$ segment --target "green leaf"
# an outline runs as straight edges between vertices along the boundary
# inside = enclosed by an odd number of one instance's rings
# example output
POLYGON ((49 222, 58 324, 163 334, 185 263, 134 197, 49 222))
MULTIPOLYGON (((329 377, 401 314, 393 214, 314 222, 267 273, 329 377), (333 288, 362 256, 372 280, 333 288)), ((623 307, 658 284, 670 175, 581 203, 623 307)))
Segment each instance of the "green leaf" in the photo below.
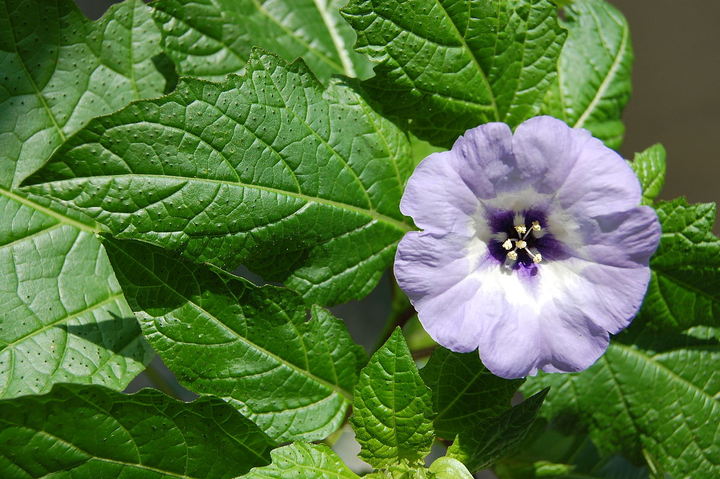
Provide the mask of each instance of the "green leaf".
POLYGON ((576 0, 564 9, 566 19, 560 24, 568 29, 568 36, 559 59, 557 80, 548 92, 542 112, 561 119, 574 128, 585 128, 611 148, 618 149, 622 143, 625 128, 620 118, 631 93, 631 72, 633 57, 628 24, 623 15, 615 8, 604 0, 576 0))
POLYGON ((291 477, 306 479, 356 479, 360 477, 351 471, 333 451, 323 444, 316 445, 297 442, 271 451, 272 465, 256 468, 250 471, 243 479, 285 479, 291 477))
POLYGON ((427 364, 420 372, 422 378, 432 391, 432 403, 436 413, 433 424, 436 434, 446 439, 452 439, 459 433, 475 427, 482 420, 499 415, 511 407, 511 399, 524 380, 508 380, 495 376, 484 367, 477 352, 465 354, 455 353, 443 348, 436 348, 427 364))
POLYGON ((716 372, 720 367, 720 347, 717 340, 705 332, 704 340, 699 331, 681 334, 654 331, 639 324, 634 324, 613 340, 604 356, 594 365, 583 373, 542 375, 529 379, 524 388, 529 392, 551 385, 552 391, 545 403, 542 414, 548 417, 561 417, 571 424, 585 426, 602 454, 618 452, 634 461, 642 461, 644 448, 674 477, 717 477, 720 473, 720 446, 715 439, 720 432, 720 384, 716 372))
POLYGON ((473 479, 473 476, 461 462, 455 459, 448 457, 440 457, 432 463, 429 469, 434 474, 436 479, 473 479))
POLYGON ((361 297, 370 291, 393 260, 396 243, 409 228, 398 207, 404 184, 412 169, 408 139, 394 124, 377 114, 353 80, 334 79, 325 90, 301 61, 288 65, 273 55, 256 53, 249 60, 246 77, 231 76, 221 85, 186 78, 175 93, 158 99, 137 102, 112 115, 96 119, 59 149, 47 165, 27 181, 34 192, 46 194, 108 226, 118 238, 145 240, 195 259, 234 269, 242 261, 269 280, 283 282, 303 295, 307 303, 333 304, 361 297))
POLYGON ((643 193, 642 204, 650 206, 663 188, 666 170, 666 151, 662 145, 656 144, 647 149, 641 153, 637 153, 630 165, 637 175, 642 187, 643 193))
POLYGON ((419 137, 436 145, 449 147, 467 129, 492 121, 502 121, 514 126, 537 114, 545 94, 556 75, 556 64, 566 33, 557 23, 557 7, 550 0, 414 0, 410 1, 390 0, 379 2, 371 0, 353 0, 341 12, 359 35, 356 50, 380 64, 374 68, 377 75, 364 83, 374 97, 382 103, 386 112, 412 119, 411 130, 419 137))
POLYGON ((102 247, 92 233, 66 223, 48 210, 44 214, 26 199, 7 192, 0 199, 0 209, 7 220, 0 221, 0 302, 3 306, 0 316, 0 398, 47 392, 56 382, 93 383, 122 390, 150 361, 152 354, 142 337, 137 322, 125 300, 102 247))
POLYGON ((93 117, 109 113, 136 99, 157 96, 163 93, 164 80, 153 64, 152 57, 161 53, 159 46, 160 35, 142 0, 131 0, 113 7, 97 22, 89 21, 70 0, 32 2, 5 0, 0 8, 0 62, 3 66, 3 73, 0 77, 0 136, 2 140, 0 185, 5 189, 16 186, 46 161, 54 149, 93 117))
POLYGON ((720 239, 712 234, 716 210, 715 204, 688 204, 683 197, 669 202, 658 202, 656 208, 662 227, 662 233, 660 245, 650 262, 652 274, 648 291, 637 321, 666 329, 679 331, 694 326, 720 326, 720 239))
POLYGON ((202 397, 192 403, 176 401, 155 390, 146 389, 130 396, 98 386, 58 384, 47 395, 0 400, 0 476, 6 478, 52 477, 57 478, 96 478, 107 477, 207 479, 233 478, 248 471, 252 467, 268 464, 271 442, 256 426, 218 398, 202 397))
POLYGON ((367 78, 372 74, 370 62, 350 49, 356 38, 353 30, 340 18, 339 9, 345 4, 343 0, 160 0, 153 3, 155 20, 162 29, 164 50, 175 62, 181 75, 201 78, 214 81, 223 81, 228 73, 243 73, 253 45, 258 46, 278 54, 288 62, 301 56, 324 83, 334 74, 339 73, 351 77, 367 78))
POLYGON ((356 387, 353 405, 353 415, 350 421, 362 449, 359 456, 374 467, 381 468, 401 463, 412 465, 421 461, 424 456, 428 454, 433 440, 431 391, 422 380, 399 328, 397 328, 388 340, 372 357, 360 374, 360 379, 356 387))
POLYGON ((98 23, 87 20, 71 0, 28 2, 6 0, 0 6, 0 62, 3 66, 0 84, 0 209, 3 213, 0 229, 0 301, 4 307, 0 317, 0 397, 47 392, 54 382, 97 383, 122 390, 150 359, 150 352, 115 279, 102 247, 94 235, 100 227, 86 217, 38 197, 28 196, 14 189, 25 177, 43 164, 57 146, 94 116, 106 114, 135 99, 161 94, 164 86, 162 76, 154 70, 152 56, 159 54, 160 36, 145 5, 139 0, 113 6, 98 23))
POLYGON ((364 360, 364 350, 353 343, 343 323, 322 308, 312 307, 312 319, 306 322, 306 310, 299 295, 290 290, 270 286, 260 287, 216 268, 179 261, 158 248, 143 243, 108 239, 104 244, 127 299, 137 316, 146 338, 184 386, 201 394, 212 394, 226 398, 278 442, 294 440, 316 440, 325 438, 340 426, 351 400, 351 393, 364 360))
POLYGON ((522 441, 535 420, 548 391, 545 389, 497 417, 486 419, 479 424, 475 424, 473 428, 459 434, 452 446, 448 450, 447 456, 461 461, 470 471, 477 471, 488 467, 508 453, 522 441))

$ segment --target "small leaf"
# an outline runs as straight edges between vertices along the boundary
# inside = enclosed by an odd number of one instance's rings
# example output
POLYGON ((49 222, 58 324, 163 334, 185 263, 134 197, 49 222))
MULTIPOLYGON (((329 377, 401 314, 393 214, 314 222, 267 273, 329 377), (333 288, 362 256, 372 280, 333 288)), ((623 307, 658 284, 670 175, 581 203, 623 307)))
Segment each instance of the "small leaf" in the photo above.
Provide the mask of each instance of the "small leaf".
POLYGON ((443 0, 383 1, 353 0, 341 12, 359 35, 355 49, 380 64, 374 68, 376 75, 363 84, 382 105, 386 112, 412 119, 410 129, 420 138, 439 146, 449 147, 467 129, 492 121, 502 121, 514 126, 537 114, 545 94, 556 75, 556 64, 566 33, 557 23, 557 7, 549 0, 483 0, 471 1, 443 0))
POLYGON ((287 446, 276 449, 271 452, 272 464, 264 467, 255 468, 241 478, 246 479, 283 479, 294 477, 305 479, 356 479, 360 477, 351 471, 333 451, 323 444, 309 444, 296 442, 287 446))
POLYGON ((460 461, 471 471, 477 471, 488 467, 508 453, 522 441, 535 420, 549 389, 545 389, 497 417, 486 419, 471 429, 458 435, 457 439, 448 450, 448 457, 454 458, 460 461))
POLYGON ((178 261, 159 248, 138 242, 107 239, 105 245, 128 302, 136 313, 146 338, 183 385, 197 393, 223 396, 277 441, 324 439, 341 425, 352 396, 350 392, 356 384, 359 369, 364 361, 364 350, 353 343, 343 323, 321 308, 313 306, 311 319, 306 322, 306 310, 299 296, 291 290, 270 286, 260 287, 216 268, 178 261))
POLYGON ((543 112, 563 120, 571 126, 577 128, 585 128, 611 148, 618 149, 622 143, 625 128, 621 120, 621 115, 630 97, 631 91, 631 71, 633 59, 629 28, 626 19, 618 10, 604 0, 575 0, 564 10, 566 19, 560 24, 568 29, 568 36, 559 58, 557 78, 546 97, 543 112))
POLYGON ((656 144, 641 153, 636 154, 634 159, 630 164, 640 181, 643 192, 642 204, 650 206, 663 188, 666 170, 666 151, 662 145, 656 144))
POLYGON ((677 331, 685 330, 693 326, 720 326, 720 239, 712 234, 716 210, 715 204, 688 204, 683 197, 669 202, 658 202, 656 208, 662 227, 662 233, 660 245, 650 262, 652 274, 646 297, 638 317, 635 321, 677 331))
POLYGON ((146 389, 130 396, 97 386, 59 384, 49 394, 0 400, 0 448, 3 458, 0 462, 0 477, 79 477, 95 478, 108 477, 208 479, 228 479, 247 472, 251 467, 268 464, 271 441, 253 424, 218 398, 202 397, 190 404, 176 401, 155 390, 146 389))
POLYGON ((374 467, 381 468, 404 462, 412 465, 421 461, 424 456, 428 454, 433 440, 431 391, 423 382, 399 328, 397 328, 385 344, 373 355, 368 364, 361 372, 359 381, 356 387, 351 424, 362 448, 360 457, 374 467))
POLYGON ((321 2, 309 0, 160 0, 152 3, 155 20, 162 29, 164 50, 175 62, 182 76, 190 76, 215 81, 223 81, 228 73, 242 73, 254 45, 276 53, 287 61, 302 57, 317 76, 324 82, 333 74, 339 73, 351 77, 368 78, 371 74, 371 63, 350 49, 356 37, 353 31, 340 17, 339 9, 345 4, 345 0, 326 0, 321 2))
POLYGON ((529 379, 523 389, 529 392, 551 385, 553 393, 546 400, 543 415, 548 417, 563 416, 575 426, 585 426, 602 454, 619 452, 635 462, 642 461, 645 448, 672 477, 718 477, 720 473, 720 446, 714 439, 720 432, 720 383, 717 379, 717 372, 720 368, 720 347, 712 332, 698 330, 681 334, 654 331, 641 324, 633 324, 626 331, 617 336, 597 363, 583 373, 542 375, 529 379))
POLYGON ((477 352, 465 354, 455 353, 443 348, 436 348, 426 366, 420 370, 421 377, 431 389, 433 406, 436 413, 433 423, 436 434, 446 439, 452 439, 459 433, 476 426, 482 420, 499 415, 511 407, 511 399, 524 380, 508 380, 495 376, 484 367, 477 352))
POLYGON ((281 281, 302 294, 307 303, 333 304, 364 296, 372 289, 394 257, 395 245, 409 228, 398 208, 403 186, 412 169, 408 139, 393 123, 375 113, 354 81, 334 79, 325 90, 301 61, 288 65, 273 55, 256 52, 249 60, 246 77, 231 76, 221 85, 185 78, 173 95, 136 103, 116 113, 95 120, 61 147, 47 165, 28 181, 32 191, 48 195, 108 226, 118 238, 144 240, 183 254, 195 261, 206 261, 231 270, 243 262, 270 281, 281 281))
POLYGON ((429 469, 434 474, 436 479, 473 479, 473 476, 461 462, 455 459, 448 457, 440 457, 432 463, 429 469))

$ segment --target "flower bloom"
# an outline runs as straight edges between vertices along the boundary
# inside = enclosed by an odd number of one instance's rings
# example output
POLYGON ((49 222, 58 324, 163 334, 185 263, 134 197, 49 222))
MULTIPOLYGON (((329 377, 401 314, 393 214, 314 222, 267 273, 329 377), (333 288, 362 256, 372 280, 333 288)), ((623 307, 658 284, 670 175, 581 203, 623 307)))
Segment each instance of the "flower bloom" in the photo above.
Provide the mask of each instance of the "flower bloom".
POLYGON ((448 151, 431 155, 420 163, 408 182, 400 208, 422 231, 408 233, 398 246, 394 270, 397 280, 412 302, 427 333, 442 346, 457 352, 478 351, 485 366, 499 377, 514 378, 535 374, 539 368, 547 372, 573 372, 588 368, 605 352, 610 337, 627 327, 641 305, 650 278, 649 259, 659 244, 660 226, 653 208, 640 205, 641 187, 631 168, 619 155, 582 129, 573 129, 552 117, 536 117, 521 124, 514 133, 503 123, 489 123, 467 131, 448 151))

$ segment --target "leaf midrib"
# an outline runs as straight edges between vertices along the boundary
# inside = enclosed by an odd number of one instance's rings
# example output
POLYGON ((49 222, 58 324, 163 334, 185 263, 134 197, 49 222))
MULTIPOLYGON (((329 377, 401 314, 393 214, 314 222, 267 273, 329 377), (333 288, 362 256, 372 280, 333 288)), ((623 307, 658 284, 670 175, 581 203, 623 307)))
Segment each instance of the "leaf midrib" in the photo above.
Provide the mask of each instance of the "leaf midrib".
MULTIPOLYGON (((627 44, 629 35, 629 29, 626 23, 622 23, 622 30, 623 34, 618 51, 608 72, 592 100, 573 126, 573 128, 581 128, 586 120, 588 119, 608 88, 620 65, 622 60, 626 53, 627 44)), ((594 12, 590 11, 597 24, 599 24, 599 22, 595 16, 594 12)), ((613 17, 613 20, 617 21, 617 19, 613 17)))
MULTIPOLYGON (((435 2, 439 8, 443 11, 450 24, 456 33, 458 38, 461 43, 463 48, 467 51, 476 69, 479 73, 482 80, 486 87, 492 106, 495 118, 493 119, 499 122, 501 118, 499 112, 494 92, 488 78, 485 73, 485 72, 481 67, 477 58, 472 50, 467 43, 464 37, 442 4, 440 0, 435 0, 435 2)), ((500 8, 499 3, 497 8, 500 8)))
MULTIPOLYGON (((95 179, 106 178, 111 180, 124 177, 171 180, 175 180, 183 183, 187 183, 195 181, 203 183, 217 184, 225 186, 235 186, 241 188, 250 188, 275 194, 294 197, 307 202, 323 204, 332 207, 355 212, 370 217, 379 222, 386 223, 405 233, 414 230, 409 225, 404 222, 383 214, 379 213, 375 210, 371 210, 328 199, 291 192, 271 187, 259 185, 254 185, 240 182, 234 183, 226 181, 204 178, 192 178, 173 175, 167 175, 147 174, 139 174, 95 175, 89 178, 95 179)), ((32 185, 28 185, 29 188, 40 187, 39 185, 49 185, 55 183, 71 183, 77 181, 87 181, 87 177, 77 177, 73 178, 32 185)), ((73 204, 69 200, 68 204, 73 204)), ((94 232, 100 231, 90 230, 94 232)))
MULTIPOLYGON (((284 365, 300 374, 309 378, 314 381, 343 396, 352 404, 353 395, 342 388, 327 381, 317 376, 308 370, 304 370, 287 360, 280 357, 246 338, 230 327, 204 308, 182 294, 169 284, 156 275, 154 271, 150 269, 143 263, 139 262, 137 258, 129 254, 121 248, 115 248, 120 252, 128 259, 139 267, 144 270, 166 288, 184 300, 217 324, 232 334, 241 342, 263 354, 275 360, 279 364, 284 365)), ((150 317, 155 318, 147 313, 146 313, 150 317)))

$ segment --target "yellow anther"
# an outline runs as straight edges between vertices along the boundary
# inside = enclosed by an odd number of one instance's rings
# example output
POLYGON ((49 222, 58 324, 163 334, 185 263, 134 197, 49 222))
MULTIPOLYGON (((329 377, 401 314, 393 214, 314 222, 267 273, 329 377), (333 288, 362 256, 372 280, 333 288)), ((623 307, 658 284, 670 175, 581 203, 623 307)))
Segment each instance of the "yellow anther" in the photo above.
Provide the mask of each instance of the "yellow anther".
POLYGON ((525 225, 517 225, 516 224, 515 229, 519 234, 525 234, 527 230, 525 225))
POLYGON ((511 250, 513 247, 512 241, 509 239, 502 244, 502 247, 507 250, 511 250))
POLYGON ((534 263, 539 263, 542 261, 542 257, 540 253, 538 253, 534 255, 533 258, 532 257, 534 263))
POLYGON ((532 229, 535 231, 540 231, 541 229, 541 227, 538 221, 534 221, 532 224, 532 229))
POLYGON ((516 260, 517 258, 517 253, 514 251, 510 251, 507 253, 507 257, 512 260, 516 260))
POLYGON ((526 248, 527 244, 524 240, 518 240, 516 244, 517 248, 522 249, 526 248))

